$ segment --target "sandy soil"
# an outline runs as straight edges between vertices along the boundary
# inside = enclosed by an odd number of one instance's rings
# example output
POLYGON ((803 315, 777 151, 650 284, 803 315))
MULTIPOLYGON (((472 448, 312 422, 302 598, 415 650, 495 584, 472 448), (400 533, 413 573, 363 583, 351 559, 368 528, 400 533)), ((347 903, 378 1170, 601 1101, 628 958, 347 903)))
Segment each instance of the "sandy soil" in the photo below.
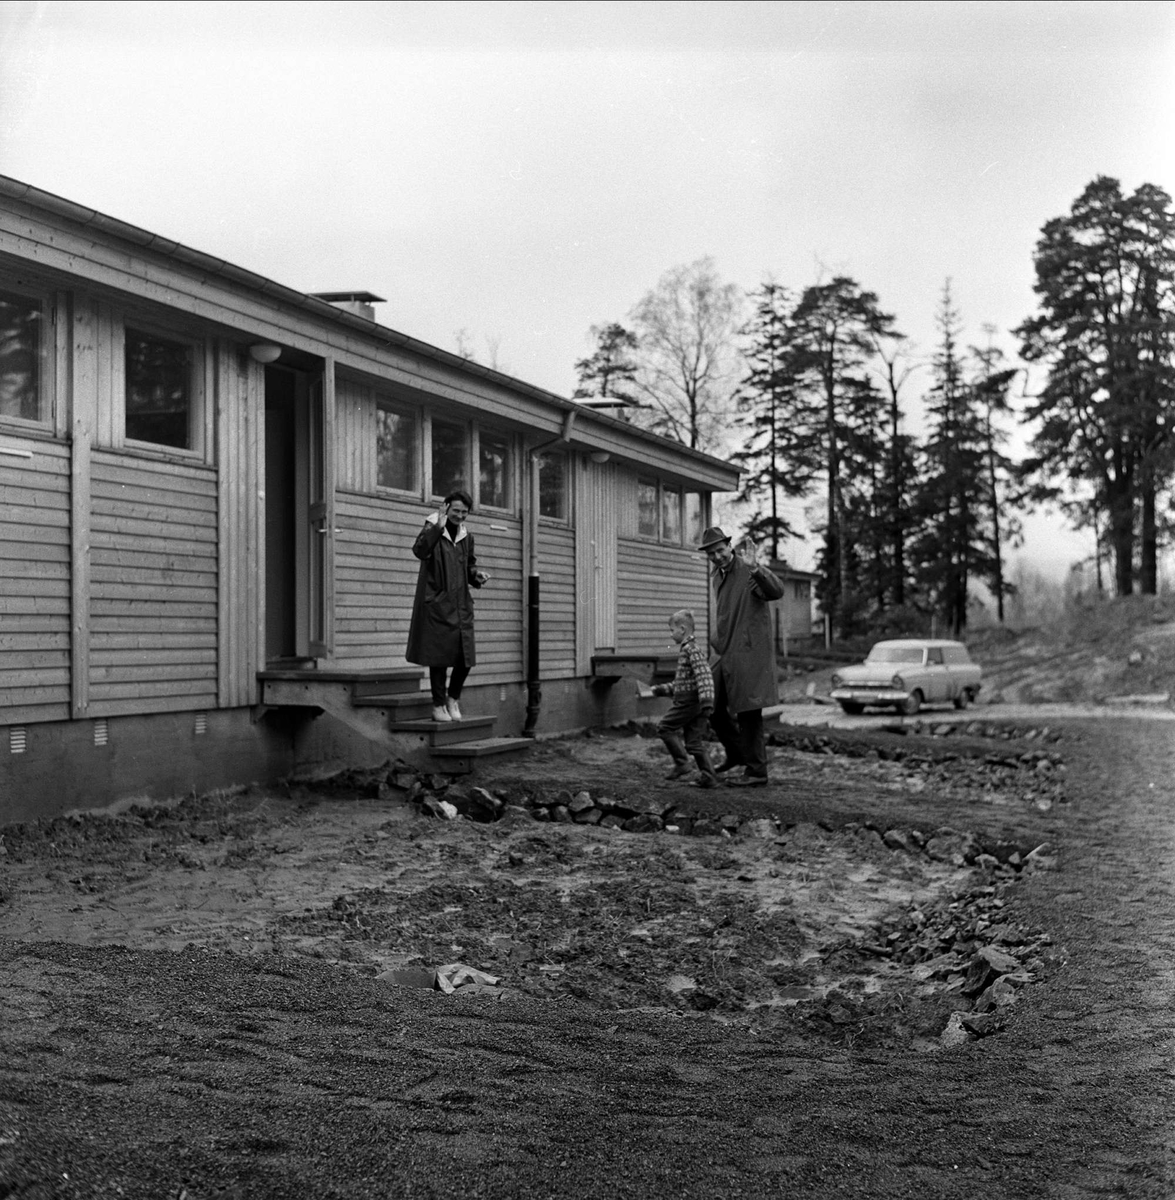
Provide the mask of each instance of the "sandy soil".
POLYGON ((541 743, 525 763, 500 766, 477 781, 512 801, 562 787, 666 798, 682 813, 724 818, 734 835, 639 834, 513 817, 491 824, 428 819, 399 792, 380 800, 318 787, 217 794, 168 806, 0 830, 0 1196, 326 1196, 457 1195, 1166 1196, 1173 1193, 1168 1012, 1174 961, 1171 735, 1157 721, 997 722, 983 712, 961 731, 781 728, 773 735, 772 788, 711 793, 660 781, 667 762, 657 741, 614 734, 541 743), (421 984, 459 963, 483 973, 451 994, 421 984))

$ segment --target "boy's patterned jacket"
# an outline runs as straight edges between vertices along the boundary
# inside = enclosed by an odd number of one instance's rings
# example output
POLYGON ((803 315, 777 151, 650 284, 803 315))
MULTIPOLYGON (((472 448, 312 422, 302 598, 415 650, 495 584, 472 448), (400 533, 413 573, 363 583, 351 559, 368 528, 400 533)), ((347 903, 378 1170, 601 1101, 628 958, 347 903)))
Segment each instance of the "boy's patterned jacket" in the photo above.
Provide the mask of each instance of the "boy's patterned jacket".
POLYGON ((680 645, 674 680, 671 684, 659 684, 652 689, 655 695, 672 695, 676 700, 695 701, 701 706, 713 708, 715 697, 713 676, 705 656, 697 645, 695 637, 692 633, 680 645))

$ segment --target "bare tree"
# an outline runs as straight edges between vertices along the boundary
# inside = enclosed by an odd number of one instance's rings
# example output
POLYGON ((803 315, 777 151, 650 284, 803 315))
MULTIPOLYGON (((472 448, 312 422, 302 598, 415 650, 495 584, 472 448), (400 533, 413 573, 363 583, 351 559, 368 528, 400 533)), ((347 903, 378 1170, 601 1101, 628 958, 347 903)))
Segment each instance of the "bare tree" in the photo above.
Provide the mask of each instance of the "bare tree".
POLYGON ((733 411, 733 394, 737 385, 740 363, 735 336, 741 324, 741 293, 735 284, 722 284, 710 256, 667 271, 630 313, 630 322, 637 339, 635 393, 644 406, 632 412, 633 421, 696 449, 712 451, 722 448, 733 411))

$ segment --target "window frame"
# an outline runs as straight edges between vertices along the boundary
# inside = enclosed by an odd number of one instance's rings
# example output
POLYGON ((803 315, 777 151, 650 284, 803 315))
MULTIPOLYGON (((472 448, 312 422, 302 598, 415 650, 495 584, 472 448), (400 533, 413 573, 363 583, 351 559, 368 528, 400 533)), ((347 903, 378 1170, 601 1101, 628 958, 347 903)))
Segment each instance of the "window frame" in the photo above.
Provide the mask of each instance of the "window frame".
POLYGON ((60 309, 60 295, 48 289, 26 284, 19 280, 12 282, 0 274, 0 292, 37 303, 40 308, 40 319, 38 323, 37 372, 36 390, 39 414, 37 418, 0 413, 0 426, 12 434, 42 434, 59 435, 64 433, 57 403, 57 316, 60 309))
POLYGON ((540 461, 536 465, 536 469, 539 473, 539 504, 538 519, 542 522, 546 522, 569 528, 572 523, 572 457, 566 450, 552 449, 541 453, 538 457, 540 461), (542 508, 541 468, 543 460, 557 459, 563 462, 562 490, 563 506, 563 515, 557 516, 543 513, 542 508))
POLYGON ((380 495, 403 496, 422 499, 424 484, 424 447, 425 439, 423 414, 420 406, 377 393, 375 397, 375 470, 374 474, 375 494, 380 495), (381 409, 391 412, 412 422, 415 435, 415 448, 412 465, 414 477, 411 487, 403 488, 379 482, 379 413, 381 409))
POLYGON ((497 514, 514 514, 517 509, 517 488, 518 460, 516 439, 512 433, 500 431, 474 423, 472 437, 473 444, 471 457, 476 468, 476 490, 471 492, 478 508, 486 508, 497 514), (502 445, 505 449, 506 469, 503 504, 499 505, 486 501, 482 494, 482 473, 481 462, 482 442, 487 438, 494 443, 502 445))
POLYGON ((471 491, 470 484, 473 434, 472 423, 468 420, 454 419, 429 413, 428 418, 428 445, 426 454, 427 478, 427 499, 438 503, 452 488, 438 490, 435 479, 435 443, 434 434, 437 423, 461 429, 464 437, 464 479, 455 485, 466 491, 471 491))
POLYGON ((119 367, 119 381, 113 392, 116 409, 114 428, 116 448, 153 456, 177 458, 188 462, 209 463, 214 442, 211 427, 213 416, 207 377, 208 344, 206 339, 151 320, 140 320, 137 315, 125 314, 117 325, 117 345, 113 348, 119 367), (127 376, 127 333, 132 330, 138 335, 188 347, 189 353, 189 402, 188 421, 189 447, 180 447, 127 436, 127 399, 129 382, 127 376))

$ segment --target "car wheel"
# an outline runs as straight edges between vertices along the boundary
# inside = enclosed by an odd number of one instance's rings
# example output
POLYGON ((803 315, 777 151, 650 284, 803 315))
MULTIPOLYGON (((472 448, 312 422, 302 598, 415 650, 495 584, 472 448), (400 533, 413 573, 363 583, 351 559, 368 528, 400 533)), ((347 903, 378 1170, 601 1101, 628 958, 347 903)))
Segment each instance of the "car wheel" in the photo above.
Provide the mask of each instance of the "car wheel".
POLYGON ((850 715, 860 715, 864 710, 864 705, 859 703, 847 701, 841 701, 840 705, 845 714, 850 715))
POLYGON ((967 708, 971 700, 971 695, 969 689, 964 688, 954 700, 954 707, 959 710, 963 710, 967 708))
POLYGON ((911 716, 917 714, 921 707, 922 701, 922 693, 918 690, 914 690, 902 703, 899 707, 899 711, 904 715, 911 716))

